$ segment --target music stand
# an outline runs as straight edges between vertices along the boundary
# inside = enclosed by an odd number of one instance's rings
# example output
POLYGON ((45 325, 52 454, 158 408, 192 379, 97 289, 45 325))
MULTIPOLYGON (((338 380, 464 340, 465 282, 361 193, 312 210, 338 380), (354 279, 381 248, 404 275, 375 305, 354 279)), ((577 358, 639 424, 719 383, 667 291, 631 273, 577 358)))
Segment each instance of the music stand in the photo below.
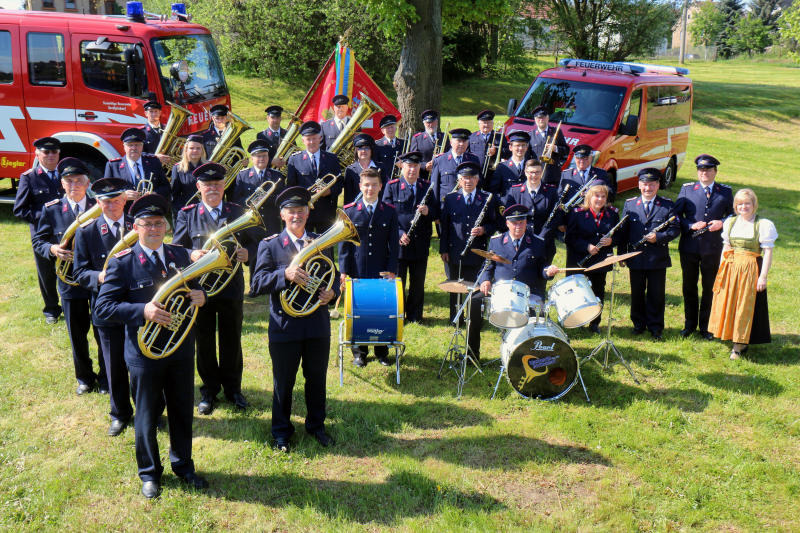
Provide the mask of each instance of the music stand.
POLYGON ((581 361, 580 364, 589 360, 593 360, 599 364, 603 370, 610 370, 609 357, 610 352, 613 351, 618 361, 623 364, 630 374, 635 383, 640 384, 633 371, 616 346, 611 338, 611 332, 613 320, 613 315, 615 303, 615 294, 616 276, 619 269, 619 262, 614 262, 612 268, 611 299, 607 322, 606 335, 602 342, 592 350, 592 352, 581 361), (599 354, 605 350, 602 364, 594 357, 599 354))

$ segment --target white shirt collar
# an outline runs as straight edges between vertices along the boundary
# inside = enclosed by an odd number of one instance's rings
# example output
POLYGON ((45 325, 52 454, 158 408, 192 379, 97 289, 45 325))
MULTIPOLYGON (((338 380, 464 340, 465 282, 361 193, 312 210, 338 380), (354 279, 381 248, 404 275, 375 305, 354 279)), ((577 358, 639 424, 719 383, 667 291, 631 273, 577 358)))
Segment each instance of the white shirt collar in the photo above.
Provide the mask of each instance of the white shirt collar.
MULTIPOLYGON (((130 160, 126 155, 126 158, 125 158, 129 168, 131 171, 134 177, 136 176, 136 172, 134 167, 137 165, 141 165, 142 164, 142 160, 141 158, 136 161, 134 161, 130 160)), ((144 173, 143 165, 141 166, 142 174, 142 178, 145 178, 144 173)))
POLYGON ((113 224, 116 222, 119 222, 121 231, 124 231, 124 214, 117 220, 112 220, 109 218, 104 214, 103 213, 103 218, 104 218, 109 228, 113 228, 113 224))
POLYGON ((529 186, 528 185, 529 191, 530 193, 534 192, 538 194, 542 187, 542 182, 540 182, 538 187, 535 189, 534 189, 529 186))
POLYGON ((700 183, 701 187, 705 188, 703 189, 709 188, 709 187, 713 189, 713 188, 715 184, 715 180, 708 184, 709 185, 703 185, 698 179, 698 183, 700 183))
POLYGON ((304 241, 308 240, 308 235, 306 231, 304 231, 303 235, 298 239, 293 233, 287 230, 287 233, 291 240, 294 244, 297 249, 299 245, 299 247, 302 248, 304 241))
POLYGON ((71 210, 74 212, 75 206, 76 204, 80 206, 81 212, 81 213, 85 212, 86 208, 86 196, 84 196, 82 200, 79 202, 75 202, 65 196, 69 204, 71 210))
POLYGON ((167 267, 165 260, 163 243, 157 250, 152 250, 144 245, 145 244, 140 243, 140 245, 147 255, 148 259, 152 260, 151 258, 153 253, 157 253, 163 264, 167 267))
MULTIPOLYGON (((204 202, 202 202, 202 203, 209 214, 209 216, 212 212, 214 208, 213 208, 204 202)), ((217 210, 218 208, 218 212, 221 216, 222 210, 223 202, 219 202, 221 203, 216 207, 217 210)))

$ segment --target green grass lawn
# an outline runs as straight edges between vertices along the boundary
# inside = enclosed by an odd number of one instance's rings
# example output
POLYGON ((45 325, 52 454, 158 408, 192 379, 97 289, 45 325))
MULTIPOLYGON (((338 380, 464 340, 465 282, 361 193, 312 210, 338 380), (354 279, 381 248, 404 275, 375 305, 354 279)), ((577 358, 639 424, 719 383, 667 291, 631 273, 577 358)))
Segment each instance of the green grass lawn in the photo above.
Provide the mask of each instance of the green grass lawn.
MULTIPOLYGON (((171 473, 165 473, 163 496, 151 503, 140 497, 131 428, 117 438, 106 437, 108 396, 77 396, 65 325, 45 326, 26 226, 13 219, 9 205, 0 207, 0 226, 4 235, 0 281, 0 391, 0 528, 11 530, 275 530, 350 531, 393 529, 409 531, 494 530, 664 530, 797 531, 800 525, 800 336, 798 332, 800 184, 796 141, 800 128, 800 69, 781 62, 734 61, 690 64, 697 94, 688 158, 707 151, 722 160, 718 179, 735 187, 752 186, 759 196, 762 215, 774 220, 780 233, 769 283, 773 344, 751 349, 744 361, 728 361, 729 345, 677 337, 683 318, 676 242, 672 247, 674 267, 668 270, 665 342, 655 343, 630 335, 628 275, 619 276, 614 341, 642 383, 638 386, 620 364, 607 372, 590 362, 582 370, 593 404, 587 404, 578 386, 558 404, 521 399, 504 380, 496 400, 489 400, 497 369, 469 382, 459 401, 453 374, 435 377, 451 334, 446 322, 446 295, 436 290, 445 274, 437 257, 429 261, 425 324, 406 327, 407 350, 398 387, 392 372, 373 361, 364 369, 353 369, 346 354, 345 385, 340 388, 333 356, 328 371, 329 429, 339 443, 324 450, 299 430, 292 455, 283 455, 268 448, 272 378, 267 346, 267 312, 263 301, 245 301, 243 389, 253 407, 243 415, 225 403, 209 417, 194 417, 194 461, 212 487, 204 492, 186 491, 171 473)), ((475 113, 488 105, 503 111, 507 98, 522 95, 530 80, 476 80, 446 87, 443 122, 473 127, 475 113)), ((305 92, 279 83, 228 76, 236 110, 245 118, 260 117, 269 102, 293 108, 305 92)), ((575 329, 567 330, 577 354, 585 356, 601 339, 575 329)), ((499 354, 500 334, 488 325, 483 334, 483 358, 499 354)), ((693 178, 694 170, 687 164, 667 196, 675 197, 681 184, 693 178)), ((304 414, 301 376, 295 392, 296 424, 304 414)), ((168 434, 159 434, 163 462, 167 463, 168 434)), ((266 122, 253 119, 250 123, 259 130, 266 122)), ((562 247, 555 262, 564 264, 562 247)))

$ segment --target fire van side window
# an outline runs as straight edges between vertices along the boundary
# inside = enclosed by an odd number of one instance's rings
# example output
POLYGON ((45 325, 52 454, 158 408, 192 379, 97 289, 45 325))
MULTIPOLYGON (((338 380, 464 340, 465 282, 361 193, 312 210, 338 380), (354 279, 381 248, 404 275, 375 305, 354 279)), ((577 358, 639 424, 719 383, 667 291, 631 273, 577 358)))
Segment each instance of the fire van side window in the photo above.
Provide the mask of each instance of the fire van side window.
POLYGON ((66 71, 64 37, 60 34, 52 33, 32 33, 27 34, 27 46, 29 79, 32 85, 56 86, 66 86, 66 71))
POLYGON ((647 129, 651 131, 661 129, 683 126, 689 124, 691 117, 691 86, 652 86, 647 88, 647 129))
POLYGON ((144 64, 142 46, 131 43, 109 42, 107 48, 101 51, 88 49, 95 41, 81 41, 81 70, 84 83, 88 88, 133 97, 143 96, 148 87, 144 64), (128 84, 127 71, 129 65, 133 66, 136 73, 133 88, 134 94, 130 94, 130 89, 128 84))
POLYGON ((12 52, 11 39, 10 32, 6 31, 0 31, 0 84, 9 84, 13 82, 13 75, 12 52))

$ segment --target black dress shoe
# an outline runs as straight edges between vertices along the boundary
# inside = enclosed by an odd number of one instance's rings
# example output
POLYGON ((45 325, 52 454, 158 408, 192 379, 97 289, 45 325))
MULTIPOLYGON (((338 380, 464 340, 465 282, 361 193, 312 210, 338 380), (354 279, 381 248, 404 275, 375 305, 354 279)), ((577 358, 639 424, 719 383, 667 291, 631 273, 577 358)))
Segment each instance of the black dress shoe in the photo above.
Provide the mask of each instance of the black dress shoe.
POLYGON ((705 340, 710 341, 714 339, 714 335, 707 331, 704 332, 700 332, 700 336, 705 340))
POLYGON ((249 404, 246 399, 241 393, 242 392, 238 392, 231 395, 225 397, 234 404, 236 408, 243 410, 247 408, 249 404))
POLYGON ((334 439, 323 429, 313 432, 312 436, 318 441, 321 446, 328 447, 336 443, 335 442, 334 439))
POLYGON ((600 334, 601 332, 598 325, 592 324, 589 326, 589 330, 593 333, 596 334, 600 334))
POLYGON ((381 365, 386 366, 391 366, 393 364, 391 360, 387 357, 378 357, 378 361, 379 361, 381 365))
POLYGON ((209 487, 209 484, 207 480, 195 472, 190 472, 190 473, 183 475, 178 476, 181 481, 185 484, 192 488, 197 489, 204 489, 209 487))
POLYGON ((59 318, 58 316, 50 315, 45 315, 45 320, 48 325, 52 325, 57 323, 59 318))
POLYGON ((274 443, 273 448, 279 451, 286 453, 290 453, 290 446, 289 439, 284 437, 276 438, 274 443))
POLYGON ((158 482, 152 481, 146 481, 142 483, 141 493, 145 498, 152 499, 158 497, 160 493, 160 486, 158 482))
POLYGON ((167 417, 163 415, 160 415, 157 422, 157 429, 161 431, 164 431, 167 427, 167 417))
POLYGON ((115 418, 110 425, 107 432, 109 436, 119 436, 129 423, 126 421, 122 421, 115 418))
POLYGON ((682 338, 686 338, 690 336, 693 332, 694 330, 692 329, 684 328, 679 333, 682 338))
POLYGON ((645 330, 644 328, 640 328, 634 327, 632 331, 632 334, 635 335, 639 335, 643 334, 645 330))
POLYGON ((657 332, 651 332, 652 339, 656 341, 661 341, 663 338, 661 333, 657 332))
POLYGON ((82 395, 88 393, 92 391, 92 387, 88 385, 80 383, 79 384, 76 390, 76 394, 78 395, 82 395))
POLYGON ((204 396, 201 401, 198 405, 198 413, 201 415, 209 415, 213 412, 214 408, 214 401, 211 397, 204 396))
POLYGON ((361 368, 365 367, 367 363, 366 362, 363 356, 354 356, 353 361, 353 365, 357 367, 361 368))
POLYGON ((103 387, 99 387, 98 389, 98 393, 101 394, 109 394, 109 391, 107 386, 103 387))

